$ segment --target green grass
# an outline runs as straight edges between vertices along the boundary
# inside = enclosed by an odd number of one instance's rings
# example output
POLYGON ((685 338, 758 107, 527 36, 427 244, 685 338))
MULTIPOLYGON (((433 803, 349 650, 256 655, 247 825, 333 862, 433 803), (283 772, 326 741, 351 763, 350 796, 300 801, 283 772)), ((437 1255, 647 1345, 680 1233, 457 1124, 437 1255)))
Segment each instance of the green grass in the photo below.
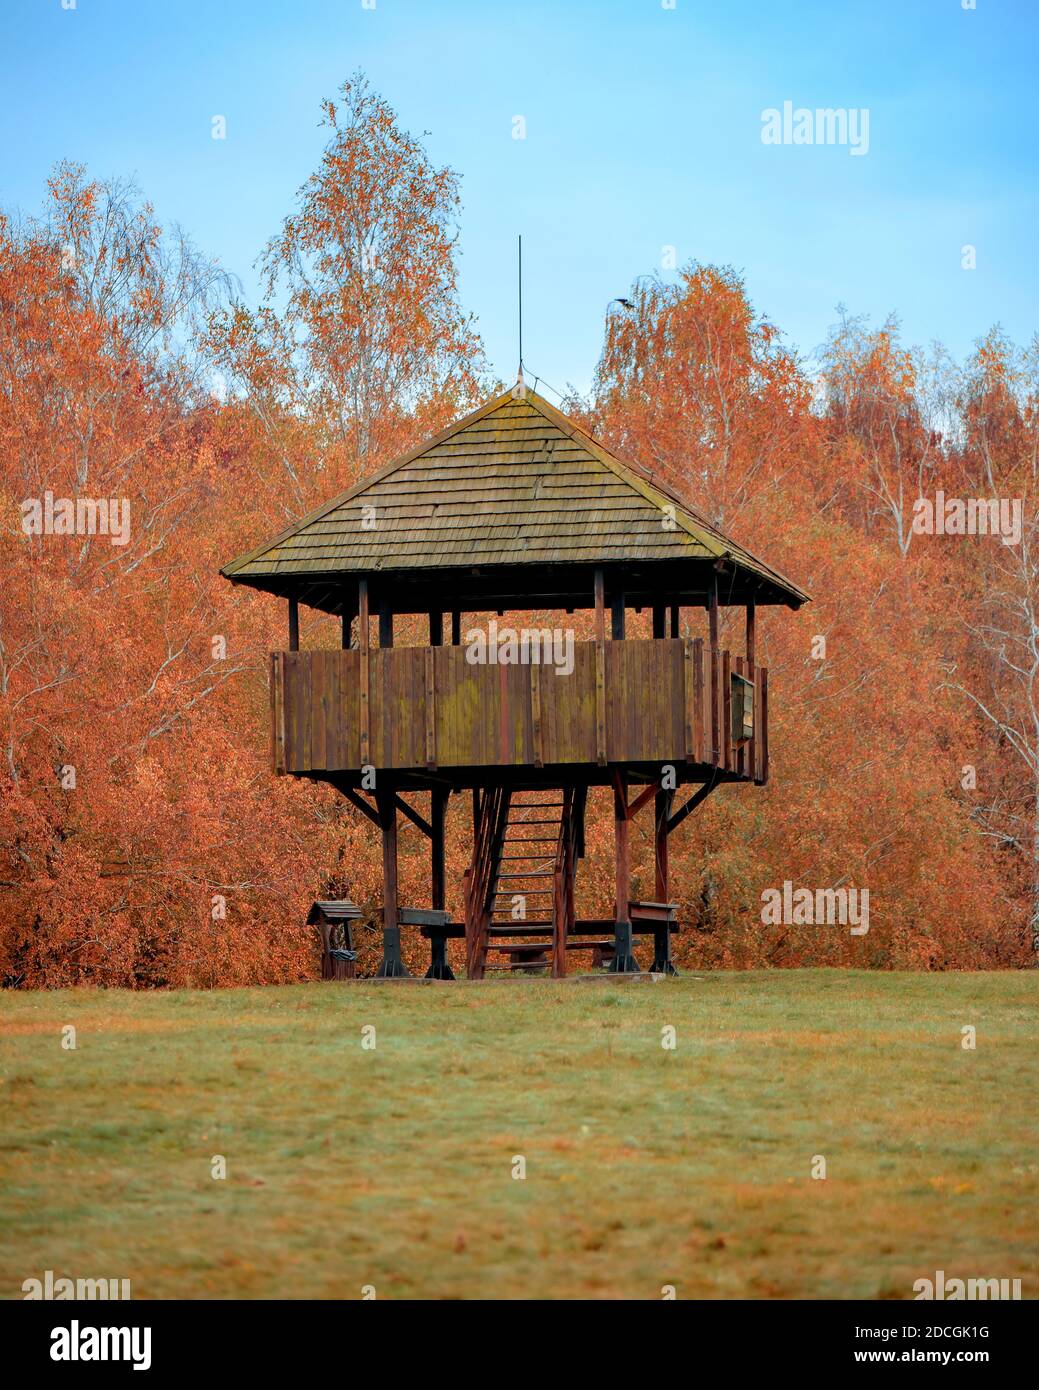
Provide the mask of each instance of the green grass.
POLYGON ((912 1297, 912 1282, 941 1268, 950 1276, 1021 1277, 1026 1298, 1039 1289, 1036 974, 876 974, 840 971, 714 973, 653 984, 515 979, 468 986, 318 985, 199 993, 60 992, 4 995, 0 1009, 0 1297, 18 1297, 28 1276, 130 1277, 134 1297, 358 1297, 367 1284, 381 1297, 656 1297, 671 1283, 680 1297, 912 1297), (212 1155, 227 1156, 227 1180, 211 1178, 212 1155), (827 1180, 810 1178, 813 1154, 826 1157, 827 1180), (61 1027, 76 1026, 77 1050, 62 1050, 61 1027), (661 1048, 661 1027, 677 1027, 677 1050, 661 1048), (961 1048, 961 1027, 977 1027, 977 1050, 961 1048), (376 1027, 376 1050, 361 1049, 362 1026, 376 1027), (513 1155, 526 1157, 526 1180, 512 1179, 513 1155))

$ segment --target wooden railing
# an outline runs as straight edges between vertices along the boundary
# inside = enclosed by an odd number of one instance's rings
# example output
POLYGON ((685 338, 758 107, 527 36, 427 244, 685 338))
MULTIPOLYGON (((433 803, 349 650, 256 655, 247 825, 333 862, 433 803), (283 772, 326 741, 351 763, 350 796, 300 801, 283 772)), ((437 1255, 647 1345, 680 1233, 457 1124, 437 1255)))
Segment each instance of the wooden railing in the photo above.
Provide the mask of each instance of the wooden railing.
POLYGON ((411 770, 457 767, 545 767, 570 764, 651 763, 683 762, 716 768, 732 776, 764 783, 768 774, 768 672, 698 639, 631 639, 573 644, 573 668, 567 675, 547 664, 469 664, 464 646, 280 652, 271 655, 272 763, 278 773, 358 772, 362 767, 411 770), (733 675, 749 681, 753 700, 752 738, 733 737, 733 675))

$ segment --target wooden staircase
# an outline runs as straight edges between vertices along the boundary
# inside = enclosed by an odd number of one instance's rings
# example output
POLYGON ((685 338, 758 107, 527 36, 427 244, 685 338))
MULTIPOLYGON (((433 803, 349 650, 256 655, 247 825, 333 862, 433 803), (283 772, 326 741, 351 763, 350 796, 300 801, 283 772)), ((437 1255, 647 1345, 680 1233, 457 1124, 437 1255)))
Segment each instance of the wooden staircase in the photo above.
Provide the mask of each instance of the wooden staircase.
POLYGON ((575 921, 574 886, 577 859, 583 852, 584 788, 556 790, 514 791, 493 788, 483 794, 476 819, 473 862, 467 874, 466 908, 467 973, 470 979, 482 979, 487 969, 531 971, 550 967, 553 978, 566 975, 567 949, 594 950, 612 947, 612 941, 569 940, 569 932, 575 921), (488 955, 504 958, 488 961, 488 955))

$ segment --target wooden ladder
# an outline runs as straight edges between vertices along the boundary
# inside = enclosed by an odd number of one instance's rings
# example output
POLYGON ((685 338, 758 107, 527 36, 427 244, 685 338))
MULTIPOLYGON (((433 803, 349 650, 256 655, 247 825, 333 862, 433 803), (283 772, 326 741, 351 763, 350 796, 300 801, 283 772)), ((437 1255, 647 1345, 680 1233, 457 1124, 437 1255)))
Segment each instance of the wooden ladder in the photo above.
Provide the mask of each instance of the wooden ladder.
POLYGON ((470 979, 482 979, 487 968, 532 971, 550 966, 553 977, 565 976, 569 929, 574 921, 574 881, 582 829, 585 791, 571 789, 486 793, 481 803, 467 897, 467 969, 470 979), (488 952, 507 958, 487 963, 488 952))

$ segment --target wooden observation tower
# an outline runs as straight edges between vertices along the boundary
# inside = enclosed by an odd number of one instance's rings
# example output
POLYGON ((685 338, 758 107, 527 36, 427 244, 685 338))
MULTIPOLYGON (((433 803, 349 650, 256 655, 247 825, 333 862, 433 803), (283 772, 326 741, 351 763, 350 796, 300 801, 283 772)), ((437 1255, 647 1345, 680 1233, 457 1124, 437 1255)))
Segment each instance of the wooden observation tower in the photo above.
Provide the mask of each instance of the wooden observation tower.
POLYGON ((768 780, 768 680, 755 651, 756 610, 765 605, 801 606, 808 595, 720 533, 637 466, 620 461, 522 382, 220 571, 227 578, 288 600, 288 650, 270 655, 273 771, 329 782, 380 828, 384 871, 384 953, 380 976, 406 975, 400 949, 401 927, 418 927, 431 942, 430 976, 451 979, 445 941, 464 935, 468 978, 481 979, 488 967, 549 965, 554 976, 566 974, 568 952, 594 951, 617 972, 634 972, 633 933, 654 936, 653 969, 671 972, 670 933, 677 928, 668 884, 668 837, 718 785, 768 780), (617 887, 612 917, 594 921, 576 919, 574 893, 588 789, 596 784, 613 788, 617 887), (452 923, 446 912, 444 829, 449 796, 472 791, 472 854, 465 884, 465 922, 452 923), (397 890, 397 816, 405 815, 428 836, 431 847, 430 907, 402 909, 397 890), (651 805, 655 816, 655 901, 631 900, 630 821, 651 805), (299 650, 299 605, 341 617, 341 650, 299 650), (719 607, 746 609, 746 645, 741 654, 720 650, 719 607), (428 647, 394 647, 394 617, 428 614, 428 647), (680 635, 683 608, 706 610, 706 638, 680 635), (565 617, 583 609, 595 612, 591 639, 576 641, 565 617), (626 613, 651 611, 652 637, 627 637, 626 613), (537 614, 529 629, 499 625, 504 614, 537 614), (419 790, 431 793, 428 820, 407 797, 419 790), (476 630, 464 618, 494 614, 476 630))

